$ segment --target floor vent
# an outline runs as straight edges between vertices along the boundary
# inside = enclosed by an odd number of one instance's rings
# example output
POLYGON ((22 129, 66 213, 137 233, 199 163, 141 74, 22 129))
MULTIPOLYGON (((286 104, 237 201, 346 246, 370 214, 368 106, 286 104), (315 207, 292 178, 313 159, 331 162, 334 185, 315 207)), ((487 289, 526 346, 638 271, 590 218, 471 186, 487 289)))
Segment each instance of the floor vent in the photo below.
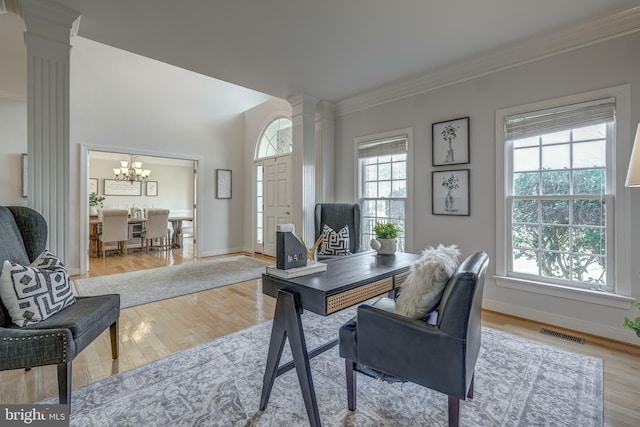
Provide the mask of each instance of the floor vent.
POLYGON ((544 328, 541 328, 540 333, 546 335, 552 336, 558 338, 573 342, 580 344, 584 344, 585 343, 585 339, 580 337, 574 336, 556 331, 544 328))

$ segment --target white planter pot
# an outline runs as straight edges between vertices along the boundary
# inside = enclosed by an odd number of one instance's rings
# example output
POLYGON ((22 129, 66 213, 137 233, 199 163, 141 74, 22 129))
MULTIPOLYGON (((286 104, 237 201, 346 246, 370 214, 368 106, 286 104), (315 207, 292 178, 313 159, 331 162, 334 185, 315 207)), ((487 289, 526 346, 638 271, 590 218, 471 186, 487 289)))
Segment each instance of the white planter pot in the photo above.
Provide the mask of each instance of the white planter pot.
POLYGON ((393 239, 372 239, 370 245, 372 249, 376 250, 379 255, 393 255, 397 250, 397 239, 395 238, 393 239))
POLYGON ((93 206, 90 206, 90 210, 89 212, 90 216, 96 216, 98 215, 98 211, 97 207, 93 206))

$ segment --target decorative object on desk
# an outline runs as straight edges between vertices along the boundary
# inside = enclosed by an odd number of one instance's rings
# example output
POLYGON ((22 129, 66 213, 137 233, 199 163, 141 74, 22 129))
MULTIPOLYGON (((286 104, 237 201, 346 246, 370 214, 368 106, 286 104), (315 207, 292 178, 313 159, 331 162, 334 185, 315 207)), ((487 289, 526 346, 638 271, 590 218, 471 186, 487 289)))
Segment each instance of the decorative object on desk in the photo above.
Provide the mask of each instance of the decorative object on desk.
POLYGON ((146 184, 146 196, 158 196, 158 182, 156 181, 148 181, 146 184))
POLYGON ((307 248, 295 235, 295 230, 293 224, 278 224, 276 228, 276 267, 283 270, 297 267, 306 266, 307 262, 307 248), (290 231, 279 231, 281 230, 292 230, 290 231))
MULTIPOLYGON (((323 235, 320 235, 314 244, 311 248, 307 250, 307 265, 312 264, 317 262, 317 252, 318 248, 322 242, 323 240, 323 235)), ((299 239, 305 247, 306 248, 307 246, 303 239, 301 235, 298 235, 299 239)))
POLYGON ((413 265, 404 283, 400 285, 400 293, 395 302, 395 312, 413 319, 423 319, 439 305, 444 289, 449 279, 456 270, 461 253, 456 245, 445 246, 441 244, 437 248, 429 247, 423 250, 421 258, 413 265))
MULTIPOLYGON (((272 402, 263 413, 256 410, 261 391, 256 373, 264 370, 272 323, 268 321, 74 389, 72 425, 110 426, 131 424, 132 414, 146 414, 154 419, 148 422, 156 426, 238 425, 309 426, 302 394, 294 371, 283 374, 274 382, 272 402), (182 410, 188 401, 190 410, 182 410)), ((531 425, 556 425, 594 427, 603 425, 603 364, 601 359, 484 327, 482 327, 482 345, 476 366, 476 398, 461 404, 461 425, 468 427, 531 425), (562 380, 558 380, 557 372, 562 372, 562 380)), ((323 426, 357 425, 398 426, 443 426, 447 424, 447 407, 441 394, 411 383, 390 384, 362 375, 358 377, 358 411, 346 412, 345 405, 344 361, 339 358, 337 347, 313 358, 314 384, 323 397, 318 400, 323 426)), ((355 315, 355 307, 324 318, 306 310, 301 316, 308 348, 314 348, 334 338, 340 326, 355 315)), ((288 343, 283 349, 283 361, 292 359, 288 343)), ((57 403, 56 398, 49 398, 46 403, 57 403)))
POLYGON ((90 215, 93 216, 97 216, 98 214, 98 208, 102 208, 105 198, 106 197, 97 195, 95 192, 91 192, 89 196, 90 215))
POLYGON ((221 199, 232 199, 232 171, 225 169, 216 169, 216 198, 221 199))
POLYGON ((146 182, 148 181, 151 170, 147 169, 142 169, 142 162, 137 161, 137 155, 130 154, 130 161, 120 161, 120 167, 113 169, 115 180, 129 182, 132 184, 135 182, 146 182))
POLYGON ((395 223, 388 223, 376 222, 373 228, 376 238, 371 240, 370 245, 372 249, 376 250, 379 255, 393 255, 397 250, 397 240, 398 234, 402 231, 395 223))
POLYGON ((300 267, 291 268, 286 270, 280 269, 274 266, 266 266, 266 274, 280 278, 285 279, 290 279, 320 272, 326 271, 327 267, 327 263, 315 262, 315 263, 300 267))
POLYGON ((432 172, 432 215, 445 215, 470 216, 470 205, 469 198, 470 190, 469 169, 453 170, 438 172, 432 172))
POLYGON ((28 191, 27 192, 28 182, 27 178, 28 174, 28 156, 26 153, 22 153, 21 159, 22 179, 22 197, 25 198, 27 197, 28 191))
POLYGON ((127 181, 121 181, 109 179, 104 179, 104 189, 103 194, 106 195, 131 196, 142 196, 141 182, 137 181, 130 183, 127 181))
POLYGON ((96 178, 90 178, 89 181, 89 193, 98 193, 98 179, 96 178))
POLYGON ((440 122, 432 124, 432 166, 438 166, 460 164, 465 164, 470 162, 469 151, 469 117, 440 122))

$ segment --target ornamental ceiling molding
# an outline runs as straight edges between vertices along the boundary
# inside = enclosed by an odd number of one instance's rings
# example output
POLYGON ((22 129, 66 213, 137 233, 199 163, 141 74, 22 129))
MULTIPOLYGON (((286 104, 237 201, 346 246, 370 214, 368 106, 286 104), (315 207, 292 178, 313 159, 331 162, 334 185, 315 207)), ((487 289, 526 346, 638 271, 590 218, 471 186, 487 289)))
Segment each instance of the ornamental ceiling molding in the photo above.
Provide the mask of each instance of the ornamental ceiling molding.
POLYGON ((447 66, 421 77, 382 87, 348 98, 336 103, 335 116, 344 115, 426 92, 525 64, 629 34, 640 31, 640 6, 542 37, 480 57, 447 66))

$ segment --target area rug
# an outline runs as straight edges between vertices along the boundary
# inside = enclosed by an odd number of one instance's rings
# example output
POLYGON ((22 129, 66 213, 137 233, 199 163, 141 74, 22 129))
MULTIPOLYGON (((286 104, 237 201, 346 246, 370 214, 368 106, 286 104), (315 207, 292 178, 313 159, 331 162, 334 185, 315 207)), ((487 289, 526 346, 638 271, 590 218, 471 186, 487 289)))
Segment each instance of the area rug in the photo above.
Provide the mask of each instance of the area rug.
MULTIPOLYGON (((295 369, 277 378, 266 410, 262 414, 258 409, 271 327, 269 321, 74 390, 72 397, 71 426, 275 426, 308 426, 308 420, 295 369)), ((476 369, 474 400, 461 402, 461 426, 603 426, 603 389, 602 360, 538 343, 488 328, 482 328, 482 345, 476 369)), ((447 396, 410 383, 389 383, 362 375, 358 376, 358 408, 354 413, 347 411, 344 364, 336 347, 310 361, 322 423, 326 426, 447 426, 447 396)), ((325 318, 305 312, 303 320, 308 347, 312 348, 336 336, 338 327, 355 313, 352 309, 325 318)), ((282 361, 291 360, 287 343, 282 361)), ((56 397, 42 403, 56 403, 56 397)))
POLYGON ((118 293, 121 297, 121 308, 125 308, 192 293, 249 280, 259 278, 269 263, 253 257, 240 255, 165 267, 84 279, 75 280, 73 284, 76 296, 89 296, 110 293, 118 293))

